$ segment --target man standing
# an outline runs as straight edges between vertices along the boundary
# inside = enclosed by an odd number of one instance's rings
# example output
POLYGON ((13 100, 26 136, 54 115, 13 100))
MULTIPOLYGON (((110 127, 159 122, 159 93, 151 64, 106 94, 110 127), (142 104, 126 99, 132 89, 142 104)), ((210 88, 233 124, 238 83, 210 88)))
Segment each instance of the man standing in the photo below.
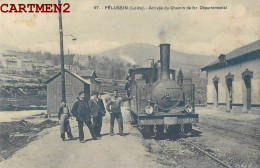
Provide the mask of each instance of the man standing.
POLYGON ((127 96, 130 97, 131 93, 132 82, 131 81, 131 77, 128 77, 128 79, 125 85, 125 89, 127 93, 127 96))
POLYGON ((100 135, 102 124, 102 117, 105 116, 106 111, 104 105, 103 100, 98 97, 99 96, 99 92, 94 92, 94 98, 90 100, 90 103, 89 103, 91 111, 91 117, 93 117, 93 125, 95 133, 98 137, 101 137, 101 133, 100 135))
POLYGON ((85 99, 85 95, 84 91, 81 91, 79 94, 79 96, 73 105, 72 112, 72 113, 76 118, 78 123, 79 137, 80 142, 83 143, 84 141, 84 136, 83 127, 84 123, 86 124, 90 132, 93 139, 96 140, 97 138, 97 137, 93 129, 91 120, 89 104, 88 103, 85 99))
POLYGON ((106 107, 110 114, 110 135, 113 136, 114 134, 114 123, 115 119, 117 120, 119 128, 119 133, 122 137, 123 135, 123 119, 121 111, 121 103, 122 101, 126 101, 130 99, 131 98, 123 98, 118 96, 118 90, 113 90, 113 95, 108 103, 106 107))

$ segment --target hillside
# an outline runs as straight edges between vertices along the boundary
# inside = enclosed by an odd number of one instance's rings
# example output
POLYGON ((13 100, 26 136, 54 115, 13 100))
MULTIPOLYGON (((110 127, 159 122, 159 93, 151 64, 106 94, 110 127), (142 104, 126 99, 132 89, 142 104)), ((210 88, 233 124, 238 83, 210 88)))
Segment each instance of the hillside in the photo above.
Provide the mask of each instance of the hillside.
POLYGON ((0 54, 2 54, 9 50, 18 51, 16 52, 20 51, 18 52, 23 51, 21 50, 16 47, 6 45, 2 43, 0 43, 0 54))
MULTIPOLYGON (((94 54, 96 56, 105 56, 111 59, 120 59, 129 63, 133 65, 138 65, 142 67, 148 67, 148 59, 154 59, 156 62, 159 58, 159 50, 158 46, 150 45, 152 44, 138 43, 132 43, 128 44, 100 53, 94 54)), ((216 56, 204 55, 194 54, 190 54, 177 51, 174 48, 174 44, 171 47, 171 53, 170 64, 171 68, 178 70, 178 69, 182 68, 184 73, 191 72, 200 72, 200 67, 216 59, 216 56)), ((34 54, 39 60, 52 59, 57 63, 59 62, 59 55, 52 55, 49 53, 38 53, 34 54)), ((22 51, 18 49, 0 43, 0 55, 9 50, 18 51, 22 51)))
MULTIPOLYGON (((109 50, 98 54, 96 55, 105 56, 106 56, 110 58, 119 58, 128 62, 132 64, 138 64, 142 66, 147 66, 147 59, 153 59, 158 60, 159 58, 159 48, 156 46, 148 44, 140 43, 132 43, 134 44, 129 44, 109 50)), ((216 59, 216 56, 203 55, 195 54, 190 54, 179 52, 174 50, 174 45, 172 45, 171 48, 171 59, 170 57, 171 63, 171 68, 177 69, 179 68, 190 69, 196 69, 216 59)))

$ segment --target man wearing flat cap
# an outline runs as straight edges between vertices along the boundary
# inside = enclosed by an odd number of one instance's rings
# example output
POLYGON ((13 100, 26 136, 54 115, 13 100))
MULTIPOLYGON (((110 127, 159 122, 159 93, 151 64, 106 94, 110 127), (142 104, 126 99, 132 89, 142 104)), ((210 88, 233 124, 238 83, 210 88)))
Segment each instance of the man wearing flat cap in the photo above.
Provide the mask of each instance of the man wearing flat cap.
POLYGON ((79 96, 74 103, 71 111, 74 116, 75 116, 78 123, 79 137, 80 142, 82 143, 86 142, 84 140, 84 134, 83 127, 84 123, 86 124, 90 132, 93 139, 96 140, 97 140, 97 137, 94 130, 92 126, 90 110, 89 104, 87 100, 85 98, 85 93, 86 92, 82 91, 79 94, 79 96))
POLYGON ((100 97, 99 99, 99 92, 94 92, 94 98, 90 100, 89 104, 90 106, 91 112, 91 116, 93 119, 93 127, 95 132, 98 137, 101 137, 101 133, 100 135, 102 124, 102 117, 105 116, 106 111, 104 105, 103 101, 100 97))

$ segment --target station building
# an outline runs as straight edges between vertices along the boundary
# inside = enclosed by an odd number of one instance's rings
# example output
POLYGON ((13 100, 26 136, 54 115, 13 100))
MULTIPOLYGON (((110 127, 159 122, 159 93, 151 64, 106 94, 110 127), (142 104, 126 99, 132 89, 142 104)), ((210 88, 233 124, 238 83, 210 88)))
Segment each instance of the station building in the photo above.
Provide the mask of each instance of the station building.
POLYGON ((202 71, 206 71, 207 75, 207 107, 212 108, 218 109, 230 112, 241 113, 246 112, 251 113, 255 113, 260 114, 260 40, 234 50, 227 54, 221 54, 218 59, 206 65, 201 68, 202 71))

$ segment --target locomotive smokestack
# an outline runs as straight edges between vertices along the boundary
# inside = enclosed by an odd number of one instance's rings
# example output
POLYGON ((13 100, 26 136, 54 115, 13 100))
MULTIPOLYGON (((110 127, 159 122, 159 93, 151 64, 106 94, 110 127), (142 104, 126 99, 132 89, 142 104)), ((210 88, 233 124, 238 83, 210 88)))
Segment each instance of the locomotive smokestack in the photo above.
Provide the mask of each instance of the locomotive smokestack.
POLYGON ((160 54, 161 70, 161 79, 170 79, 169 67, 170 65, 170 44, 160 44, 160 54))

